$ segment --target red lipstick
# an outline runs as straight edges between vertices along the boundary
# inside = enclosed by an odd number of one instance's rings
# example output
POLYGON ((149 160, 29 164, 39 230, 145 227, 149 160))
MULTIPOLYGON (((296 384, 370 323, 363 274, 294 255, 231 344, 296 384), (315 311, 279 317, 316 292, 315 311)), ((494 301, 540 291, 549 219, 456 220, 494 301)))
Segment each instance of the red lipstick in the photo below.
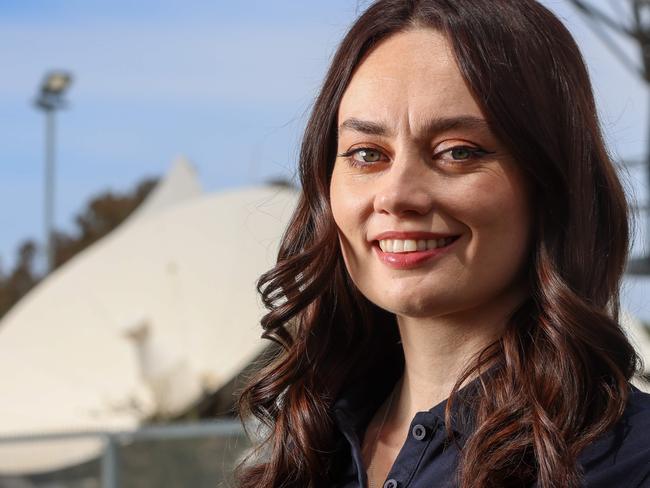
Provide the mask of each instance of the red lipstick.
POLYGON ((435 258, 447 252, 456 242, 460 236, 458 235, 434 233, 422 232, 398 232, 390 231, 379 234, 374 242, 373 248, 381 262, 391 268, 400 270, 417 268, 430 260, 435 258), (452 241, 441 247, 421 251, 401 252, 397 253, 391 252, 384 252, 379 245, 379 240, 389 239, 408 240, 422 240, 441 239, 444 238, 453 238, 452 241))

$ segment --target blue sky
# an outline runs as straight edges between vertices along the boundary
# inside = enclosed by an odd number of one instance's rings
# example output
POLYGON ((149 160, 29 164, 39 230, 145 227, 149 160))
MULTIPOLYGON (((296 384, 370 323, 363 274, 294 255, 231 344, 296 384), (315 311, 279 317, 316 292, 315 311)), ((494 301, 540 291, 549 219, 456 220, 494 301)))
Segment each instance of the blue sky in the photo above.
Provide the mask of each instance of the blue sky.
MULTIPOLYGON (((359 0, 261 0, 241 2, 218 0, 93 0, 5 0, 0 3, 0 59, 5 67, 0 83, 0 260, 5 268, 11 265, 17 244, 25 238, 43 239, 43 117, 31 104, 45 71, 59 67, 74 72, 75 80, 69 94, 70 107, 58 115, 56 227, 71 230, 73 217, 91 196, 107 189, 128 190, 144 177, 164 174, 174 156, 184 154, 195 164, 206 191, 256 184, 275 176, 293 176, 299 138, 309 108, 335 46, 352 20, 367 2, 359 0)), ((566 0, 544 0, 570 28, 584 52, 592 77, 607 140, 615 156, 639 160, 645 152, 648 113, 647 89, 608 52, 566 0)), ((632 172, 627 186, 639 197, 646 195, 641 172, 632 172)), ((638 55, 632 45, 622 45, 635 59, 638 55)), ((591 0, 607 10, 607 0, 591 0)))
POLYGON ((71 70, 76 78, 69 94, 70 108, 58 115, 57 182, 57 226, 69 229, 72 216, 90 196, 107 188, 126 189, 145 176, 163 174, 174 156, 185 153, 196 165, 207 190, 258 183, 270 177, 291 175, 300 129, 335 42, 357 9, 354 2, 304 2, 244 2, 200 2, 193 1, 91 2, 54 0, 49 2, 3 2, 0 6, 0 58, 10 67, 0 79, 0 181, 2 185, 0 212, 0 256, 7 263, 18 241, 31 236, 42 239, 43 116, 30 105, 44 72, 54 67, 71 70))

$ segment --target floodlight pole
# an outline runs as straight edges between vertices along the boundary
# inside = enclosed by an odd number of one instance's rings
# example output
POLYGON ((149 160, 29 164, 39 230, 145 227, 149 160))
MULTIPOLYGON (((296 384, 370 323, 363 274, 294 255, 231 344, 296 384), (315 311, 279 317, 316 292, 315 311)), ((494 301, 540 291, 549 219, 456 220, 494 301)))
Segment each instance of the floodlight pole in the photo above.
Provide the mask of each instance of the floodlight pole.
POLYGON ((57 110, 66 106, 63 97, 73 78, 68 72, 56 71, 47 74, 41 86, 38 97, 35 102, 36 107, 44 111, 45 115, 45 170, 44 193, 44 209, 45 251, 47 262, 47 272, 53 271, 55 264, 55 252, 53 231, 55 214, 55 138, 56 134, 55 115, 57 110))
POLYGON ((54 267, 55 257, 53 238, 53 232, 55 209, 55 183, 54 179, 55 169, 55 110, 49 110, 45 112, 45 167, 44 210, 44 219, 47 260, 47 271, 51 271, 54 267))

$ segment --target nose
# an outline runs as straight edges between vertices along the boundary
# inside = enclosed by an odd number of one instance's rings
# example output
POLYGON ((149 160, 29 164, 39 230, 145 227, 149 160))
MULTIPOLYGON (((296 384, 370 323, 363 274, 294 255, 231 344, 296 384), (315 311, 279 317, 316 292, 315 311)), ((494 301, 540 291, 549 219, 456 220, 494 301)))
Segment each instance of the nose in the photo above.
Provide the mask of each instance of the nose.
POLYGON ((414 157, 400 159, 395 159, 389 169, 378 178, 374 202, 374 212, 394 215, 399 217, 425 215, 431 211, 434 205, 433 188, 434 184, 432 172, 426 162, 414 157))

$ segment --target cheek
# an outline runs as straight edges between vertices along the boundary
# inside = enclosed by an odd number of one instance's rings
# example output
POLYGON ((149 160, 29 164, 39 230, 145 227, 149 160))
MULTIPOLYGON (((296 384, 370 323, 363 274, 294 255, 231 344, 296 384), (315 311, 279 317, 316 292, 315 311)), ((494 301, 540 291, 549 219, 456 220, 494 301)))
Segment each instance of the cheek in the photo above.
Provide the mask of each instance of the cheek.
POLYGON ((359 189, 358 185, 353 185, 349 184, 344 176, 335 171, 333 174, 330 186, 330 203, 334 220, 340 232, 341 232, 354 243, 353 234, 362 235, 362 232, 365 227, 365 222, 372 208, 367 194, 359 189))
POLYGON ((346 268, 350 276, 357 287, 362 288, 364 266, 362 264, 367 257, 368 250, 365 246, 367 223, 369 217, 372 212, 372 200, 359 184, 354 184, 349 179, 349 175, 341 174, 334 169, 330 186, 330 202, 333 218, 338 229, 339 245, 346 268))
POLYGON ((511 281, 519 272, 528 253, 531 222, 529 205, 525 187, 518 177, 500 172, 478 174, 471 180, 465 180, 469 185, 462 190, 453 192, 454 200, 449 206, 456 210, 454 217, 466 225, 469 230, 469 238, 467 247, 458 250, 463 254, 459 257, 465 265, 463 275, 478 277, 497 286, 503 281, 511 281))
POLYGON ((348 197, 341 187, 341 184, 335 171, 332 177, 330 187, 330 203, 333 219, 340 232, 348 225, 346 223, 349 218, 346 211, 348 207, 347 201, 348 197))
MULTIPOLYGON (((502 232, 513 233, 517 235, 523 235, 528 233, 530 217, 530 210, 526 193, 523 183, 517 178, 502 174, 497 174, 490 178, 478 178, 471 187, 464 194, 463 203, 459 203, 459 208, 463 208, 469 226, 479 230, 483 229, 495 232, 502 232)), ((492 237, 499 237, 508 238, 508 236, 499 236, 493 233, 492 237)))

